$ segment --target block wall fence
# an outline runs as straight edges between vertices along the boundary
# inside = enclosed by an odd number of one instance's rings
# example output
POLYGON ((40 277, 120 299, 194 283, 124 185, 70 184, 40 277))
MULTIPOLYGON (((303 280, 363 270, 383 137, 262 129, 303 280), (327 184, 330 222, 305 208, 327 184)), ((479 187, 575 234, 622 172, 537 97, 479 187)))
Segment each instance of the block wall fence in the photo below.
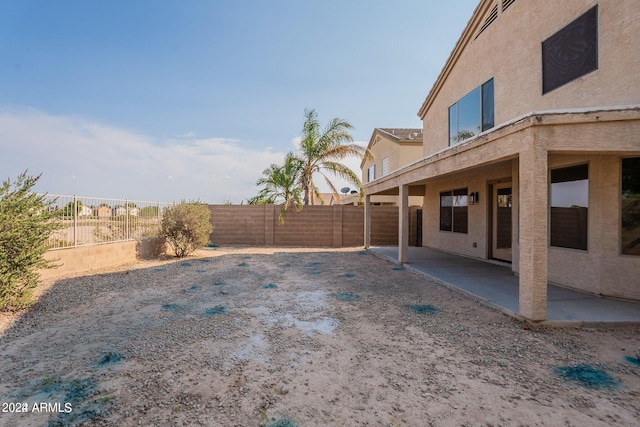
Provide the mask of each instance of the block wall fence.
MULTIPOLYGON (((211 242, 218 245, 259 246, 296 246, 343 247, 362 246, 364 242, 364 210, 363 206, 343 205, 321 206, 307 206, 299 211, 292 209, 287 210, 284 217, 284 223, 279 222, 280 207, 273 205, 210 205, 211 221, 214 228, 211 238, 211 242)), ((371 206, 371 244, 377 246, 398 245, 398 207, 390 206, 371 206)), ((410 242, 416 243, 416 221, 418 208, 412 207, 410 211, 410 242)))
MULTIPOLYGON (((215 227, 210 239, 212 243, 223 246, 267 246, 352 247, 362 246, 364 241, 364 208, 360 206, 344 205, 322 206, 308 206, 300 211, 292 209, 285 212, 285 222, 281 224, 279 220, 280 207, 272 205, 209 205, 211 213, 211 223, 215 227)), ((46 252, 45 258, 55 261, 59 268, 39 270, 41 279, 56 279, 70 275, 88 274, 99 269, 120 267, 134 264, 138 259, 148 257, 144 240, 111 243, 53 250, 46 252)), ((388 206, 371 206, 371 244, 379 246, 398 245, 398 207, 388 206)), ((417 234, 417 207, 411 207, 409 225, 411 244, 415 245, 417 234)))
POLYGON ((58 267, 53 269, 47 269, 39 270, 40 278, 44 280, 49 279, 57 279, 68 275, 73 276, 91 272, 99 269, 120 267, 134 264, 140 255, 138 247, 139 243, 135 241, 126 241, 124 242, 119 242, 55 250, 51 250, 45 253, 45 258, 54 261, 58 267))

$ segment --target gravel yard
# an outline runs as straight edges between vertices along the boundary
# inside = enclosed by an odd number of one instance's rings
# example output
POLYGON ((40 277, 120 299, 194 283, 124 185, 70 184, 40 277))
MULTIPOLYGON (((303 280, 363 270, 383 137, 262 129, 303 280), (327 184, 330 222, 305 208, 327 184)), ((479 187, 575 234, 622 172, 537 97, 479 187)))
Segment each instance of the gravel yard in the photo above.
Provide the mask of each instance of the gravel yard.
POLYGON ((0 393, 2 426, 92 425, 115 426, 494 426, 635 426, 640 418, 640 327, 601 329, 561 329, 531 326, 489 309, 466 297, 358 249, 221 248, 198 251, 195 256, 180 260, 142 261, 132 268, 41 284, 39 303, 20 315, 0 314, 0 393))

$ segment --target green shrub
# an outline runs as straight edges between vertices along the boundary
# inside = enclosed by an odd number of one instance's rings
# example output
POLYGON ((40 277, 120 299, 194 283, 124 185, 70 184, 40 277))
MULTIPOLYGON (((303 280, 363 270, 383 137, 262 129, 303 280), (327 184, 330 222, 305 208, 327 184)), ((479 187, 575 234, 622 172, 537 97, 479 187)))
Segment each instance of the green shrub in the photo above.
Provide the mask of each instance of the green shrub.
POLYGON ((53 231, 62 227, 58 215, 54 214, 52 207, 54 201, 46 201, 46 195, 38 195, 31 190, 41 176, 34 177, 26 176, 26 171, 21 174, 13 184, 7 178, 0 189, 0 310, 15 310, 27 307, 31 303, 32 291, 37 284, 39 279, 38 269, 55 267, 52 262, 45 259, 43 255, 49 248, 48 239, 53 231))
POLYGON ((161 224, 161 235, 166 237, 168 245, 172 248, 176 256, 180 258, 188 255, 209 242, 209 237, 213 230, 210 220, 210 212, 207 205, 198 201, 183 202, 165 209, 163 212, 161 224))

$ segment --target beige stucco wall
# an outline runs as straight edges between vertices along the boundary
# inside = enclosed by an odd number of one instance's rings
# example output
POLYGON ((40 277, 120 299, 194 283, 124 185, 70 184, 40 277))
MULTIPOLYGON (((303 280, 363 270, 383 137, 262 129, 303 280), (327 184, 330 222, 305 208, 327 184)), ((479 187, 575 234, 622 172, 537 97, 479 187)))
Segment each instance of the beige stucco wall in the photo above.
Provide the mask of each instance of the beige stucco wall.
POLYGON ((599 155, 583 156, 549 155, 549 167, 553 168, 584 163, 589 163, 588 249, 586 251, 549 246, 548 273, 549 281, 594 293, 619 297, 640 299, 640 257, 621 255, 620 245, 621 221, 620 213, 621 195, 620 179, 621 163, 619 156, 599 155))
MULTIPOLYGON (((597 294, 632 299, 640 299, 640 257, 620 255, 620 210, 621 196, 620 179, 621 157, 617 155, 552 154, 548 158, 549 169, 586 163, 589 167, 588 250, 580 250, 548 246, 548 278, 549 282, 597 294)), ((513 224, 513 271, 519 273, 518 244, 518 192, 518 158, 489 170, 469 171, 450 178, 431 180, 426 184, 424 211, 423 245, 476 258, 486 259, 490 257, 489 220, 489 187, 496 179, 512 180, 514 217, 513 224), (439 192, 466 187, 471 191, 480 191, 480 203, 468 207, 469 234, 439 231, 439 192), (474 241, 478 247, 473 247, 474 241)))
POLYGON ((637 40, 640 29, 640 2, 636 0, 568 0, 554 3, 551 8, 548 0, 529 0, 515 2, 475 39, 475 32, 441 87, 427 111, 423 121, 424 155, 428 155, 448 147, 448 108, 471 91, 489 79, 494 78, 495 102, 495 125, 501 124, 532 111, 640 104, 640 91, 629 88, 640 88, 640 51, 637 40), (599 69, 552 91, 542 96, 542 72, 541 43, 597 3, 599 10, 598 48, 599 54, 599 69))
POLYGON ((422 144, 421 141, 414 143, 398 143, 390 139, 380 135, 370 148, 370 150, 373 155, 373 159, 364 161, 362 169, 362 182, 367 184, 367 170, 374 164, 376 164, 376 179, 382 177, 382 161, 385 157, 389 159, 389 173, 419 159, 423 156, 422 144))
MULTIPOLYGON (((487 225, 489 220, 489 185, 498 181, 507 182, 511 180, 512 172, 511 161, 507 161, 479 173, 471 171, 466 173, 458 174, 454 177, 429 181, 425 188, 425 194, 423 210, 423 246, 435 248, 446 251, 476 258, 487 259, 489 255, 489 242, 487 225), (467 187, 469 192, 479 192, 480 200, 478 204, 468 206, 468 233, 458 233, 439 230, 440 219, 439 198, 440 192, 452 190, 467 187), (472 247, 475 242, 476 247, 472 247)), ((515 197, 512 203, 517 204, 515 197)))

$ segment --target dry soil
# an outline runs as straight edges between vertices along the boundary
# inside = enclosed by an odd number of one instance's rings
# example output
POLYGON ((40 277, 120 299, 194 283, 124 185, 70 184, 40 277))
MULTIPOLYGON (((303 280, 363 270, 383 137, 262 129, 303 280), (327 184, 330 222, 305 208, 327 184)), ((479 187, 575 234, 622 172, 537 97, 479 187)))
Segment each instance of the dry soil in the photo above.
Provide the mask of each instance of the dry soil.
POLYGON ((458 293, 355 248, 332 250, 320 249, 222 248, 200 251, 191 258, 141 262, 130 268, 44 283, 38 290, 39 301, 24 313, 0 315, 0 402, 0 426, 82 425, 125 426, 431 426, 635 426, 640 421, 640 363, 635 355, 640 346, 640 328, 631 326, 607 329, 586 329, 537 327, 512 319, 458 293))

